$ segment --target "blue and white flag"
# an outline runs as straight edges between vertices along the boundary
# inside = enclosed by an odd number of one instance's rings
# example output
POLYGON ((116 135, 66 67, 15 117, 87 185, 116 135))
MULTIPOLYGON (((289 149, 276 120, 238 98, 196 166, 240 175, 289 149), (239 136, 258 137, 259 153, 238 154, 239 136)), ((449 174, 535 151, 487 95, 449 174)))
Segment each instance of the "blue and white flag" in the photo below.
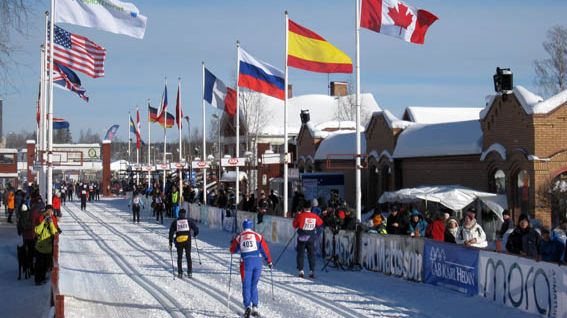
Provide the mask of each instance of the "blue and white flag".
POLYGON ((61 118, 53 118, 53 128, 54 130, 63 129, 68 129, 70 126, 69 122, 61 118))
POLYGON ((103 140, 109 140, 111 141, 117 133, 118 129, 119 129, 119 125, 118 124, 114 124, 108 129, 103 140))
POLYGON ((139 39, 143 39, 145 32, 147 17, 140 15, 137 7, 132 3, 115 0, 59 0, 56 2, 55 17, 55 22, 60 23, 68 23, 98 29, 112 33, 121 34, 139 39))

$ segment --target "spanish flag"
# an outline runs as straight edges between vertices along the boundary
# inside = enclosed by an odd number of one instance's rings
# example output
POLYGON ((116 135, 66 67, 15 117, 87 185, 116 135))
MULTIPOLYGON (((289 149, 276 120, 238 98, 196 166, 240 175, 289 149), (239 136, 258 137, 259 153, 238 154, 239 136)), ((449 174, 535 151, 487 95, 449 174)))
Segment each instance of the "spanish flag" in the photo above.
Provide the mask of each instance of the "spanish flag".
POLYGON ((288 20, 288 66, 314 72, 327 73, 352 73, 353 70, 352 61, 350 57, 320 36, 312 31, 290 20, 288 20))

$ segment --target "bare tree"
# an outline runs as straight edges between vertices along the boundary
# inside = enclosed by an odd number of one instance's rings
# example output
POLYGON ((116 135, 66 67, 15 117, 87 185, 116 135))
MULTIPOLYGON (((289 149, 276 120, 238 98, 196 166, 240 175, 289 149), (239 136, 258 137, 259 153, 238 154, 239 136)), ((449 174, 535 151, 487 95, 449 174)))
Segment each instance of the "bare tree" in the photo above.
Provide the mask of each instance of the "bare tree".
POLYGON ((543 46, 548 55, 548 58, 540 60, 534 61, 536 77, 535 81, 542 93, 549 96, 554 95, 566 89, 567 89, 567 28, 562 26, 556 25, 547 31, 547 41, 543 42, 543 46))
POLYGON ((261 132, 265 128, 271 117, 264 106, 265 98, 263 95, 242 89, 239 91, 239 107, 240 105, 241 118, 245 127, 244 132, 245 136, 245 151, 252 151, 254 154, 255 145, 261 132))
MULTIPOLYGON (((354 90, 352 83, 353 82, 349 82, 348 87, 348 92, 350 93, 345 96, 341 96, 337 97, 339 104, 335 112, 335 119, 339 121, 356 121, 356 95, 352 93, 354 90)), ((369 121, 372 114, 369 110, 363 107, 364 101, 361 97, 361 113, 360 122, 362 126, 365 126, 368 121, 369 121)))
POLYGON ((22 36, 27 34, 29 22, 29 18, 31 13, 31 7, 38 0, 0 0, 0 80, 9 81, 8 72, 14 64, 13 54, 17 51, 18 47, 16 43, 12 40, 14 34, 22 36))

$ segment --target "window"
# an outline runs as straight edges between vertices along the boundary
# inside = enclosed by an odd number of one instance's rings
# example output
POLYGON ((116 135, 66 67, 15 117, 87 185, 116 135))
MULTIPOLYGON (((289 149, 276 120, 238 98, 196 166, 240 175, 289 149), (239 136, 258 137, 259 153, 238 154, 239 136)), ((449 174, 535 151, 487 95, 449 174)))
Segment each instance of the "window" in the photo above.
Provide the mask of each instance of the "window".
POLYGON ((517 174, 517 181, 516 202, 516 206, 520 208, 522 214, 527 214, 528 212, 530 197, 529 193, 530 191, 530 177, 527 171, 523 170, 517 174))
POLYGON ((494 176, 493 183, 494 181, 494 188, 493 190, 498 194, 505 194, 506 192, 506 176, 503 170, 497 170, 494 176))
POLYGON ((15 164, 16 162, 15 158, 15 154, 0 154, 0 164, 15 164))

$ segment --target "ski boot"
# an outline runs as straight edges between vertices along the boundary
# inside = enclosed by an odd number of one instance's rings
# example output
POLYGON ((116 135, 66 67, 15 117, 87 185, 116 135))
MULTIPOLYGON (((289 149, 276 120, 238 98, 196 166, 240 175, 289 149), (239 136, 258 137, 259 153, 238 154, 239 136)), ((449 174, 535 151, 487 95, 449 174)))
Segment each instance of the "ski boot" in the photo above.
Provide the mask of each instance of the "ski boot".
POLYGON ((190 272, 187 274, 188 278, 192 278, 192 272, 190 272))
POLYGON ((308 277, 312 279, 316 278, 315 277, 314 272, 312 271, 310 271, 308 277))
POLYGON ((183 273, 181 272, 178 273, 178 278, 182 279, 183 277, 183 273))
POLYGON ((304 278, 305 274, 304 276, 304 271, 302 270, 300 270, 298 275, 300 278, 304 278))
POLYGON ((246 318, 250 318, 251 316, 251 307, 247 307, 244 313, 243 317, 246 318))
POLYGON ((255 306, 253 306, 251 312, 251 316, 255 317, 259 317, 259 315, 258 308, 255 306))

